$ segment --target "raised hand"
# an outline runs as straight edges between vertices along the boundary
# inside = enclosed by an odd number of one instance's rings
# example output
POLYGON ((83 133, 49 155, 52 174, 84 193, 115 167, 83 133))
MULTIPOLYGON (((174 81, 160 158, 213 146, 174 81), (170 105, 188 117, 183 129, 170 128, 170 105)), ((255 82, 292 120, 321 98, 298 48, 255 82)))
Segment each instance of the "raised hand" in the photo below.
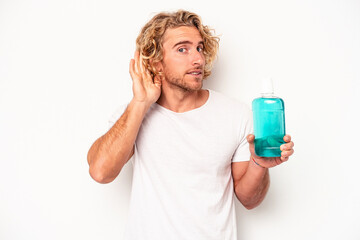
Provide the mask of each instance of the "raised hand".
POLYGON ((134 59, 131 59, 129 69, 130 74, 133 81, 133 100, 150 105, 158 100, 160 96, 161 92, 161 79, 157 76, 153 79, 148 69, 145 68, 143 64, 143 60, 138 51, 136 51, 135 54, 134 59))
POLYGON ((282 152, 281 153, 281 157, 261 157, 256 155, 255 152, 255 148, 254 143, 255 137, 252 133, 247 136, 247 140, 249 143, 249 147, 251 154, 251 158, 259 165, 265 168, 270 168, 278 165, 284 162, 286 162, 289 158, 294 152, 293 148, 294 144, 291 140, 291 136, 289 135, 285 135, 283 139, 286 143, 281 145, 280 148, 282 152))

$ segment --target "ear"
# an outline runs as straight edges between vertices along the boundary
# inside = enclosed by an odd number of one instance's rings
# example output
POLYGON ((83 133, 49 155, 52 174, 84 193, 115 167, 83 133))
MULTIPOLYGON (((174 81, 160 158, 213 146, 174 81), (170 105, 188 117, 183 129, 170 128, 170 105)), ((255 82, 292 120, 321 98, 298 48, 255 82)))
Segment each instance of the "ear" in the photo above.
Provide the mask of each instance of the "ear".
POLYGON ((151 59, 150 63, 153 65, 153 68, 154 66, 157 72, 162 72, 163 70, 163 66, 161 62, 153 62, 151 59))

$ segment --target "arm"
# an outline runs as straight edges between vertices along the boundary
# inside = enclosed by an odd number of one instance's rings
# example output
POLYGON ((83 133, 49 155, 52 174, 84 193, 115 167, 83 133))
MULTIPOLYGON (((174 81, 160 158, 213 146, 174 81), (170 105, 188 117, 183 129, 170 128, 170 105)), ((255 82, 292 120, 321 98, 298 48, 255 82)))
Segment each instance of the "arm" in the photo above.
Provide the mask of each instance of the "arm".
POLYGON ((100 183, 108 183, 114 180, 120 172, 122 168, 134 153, 134 143, 143 119, 149 107, 145 105, 132 100, 121 117, 108 132, 95 141, 95 142, 91 147, 88 153, 89 173, 94 180, 100 183))
POLYGON ((87 156, 89 167, 89 173, 94 180, 100 183, 108 183, 114 180, 118 175, 122 168, 134 153, 134 144, 144 117, 150 106, 159 98, 161 91, 161 82, 157 78, 153 80, 150 74, 142 65, 142 60, 137 51, 135 54, 135 59, 130 60, 130 72, 133 82, 133 89, 134 97, 121 117, 108 132, 96 140, 90 149, 87 156))
POLYGON ((256 165, 252 160, 248 162, 238 162, 232 163, 232 172, 234 184, 235 194, 240 202, 248 209, 252 209, 258 206, 264 199, 269 188, 270 184, 269 170, 260 166, 256 165))
POLYGON ((291 140, 291 136, 287 135, 283 138, 286 143, 281 146, 282 154, 281 152, 281 157, 267 158, 256 156, 254 149, 254 135, 250 134, 247 138, 249 145, 251 156, 251 160, 248 162, 238 162, 232 163, 232 173, 234 184, 234 190, 237 197, 240 202, 248 209, 252 209, 258 206, 262 202, 265 197, 270 185, 269 168, 276 166, 288 160, 293 153, 294 152, 293 148, 294 144, 291 140))

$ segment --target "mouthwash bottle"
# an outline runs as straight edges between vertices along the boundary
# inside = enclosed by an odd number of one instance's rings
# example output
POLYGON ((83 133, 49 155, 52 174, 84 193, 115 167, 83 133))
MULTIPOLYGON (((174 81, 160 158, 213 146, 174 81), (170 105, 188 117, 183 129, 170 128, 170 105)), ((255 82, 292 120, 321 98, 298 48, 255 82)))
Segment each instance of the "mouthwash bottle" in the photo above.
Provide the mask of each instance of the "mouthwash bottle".
POLYGON ((274 96, 273 85, 272 80, 269 78, 262 80, 262 86, 261 97, 254 99, 252 103, 255 142, 255 151, 256 155, 263 157, 280 157, 281 153, 280 146, 285 143, 283 139, 285 135, 285 125, 284 102, 281 98, 274 96))

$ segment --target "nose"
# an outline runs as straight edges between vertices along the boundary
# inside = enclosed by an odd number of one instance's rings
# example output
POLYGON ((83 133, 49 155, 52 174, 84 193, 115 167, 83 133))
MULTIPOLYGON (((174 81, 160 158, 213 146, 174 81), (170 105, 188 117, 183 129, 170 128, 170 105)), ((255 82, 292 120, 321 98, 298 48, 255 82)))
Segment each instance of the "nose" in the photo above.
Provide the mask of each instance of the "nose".
POLYGON ((193 50, 192 63, 194 65, 203 65, 204 63, 204 57, 202 53, 196 50, 194 52, 193 50))

